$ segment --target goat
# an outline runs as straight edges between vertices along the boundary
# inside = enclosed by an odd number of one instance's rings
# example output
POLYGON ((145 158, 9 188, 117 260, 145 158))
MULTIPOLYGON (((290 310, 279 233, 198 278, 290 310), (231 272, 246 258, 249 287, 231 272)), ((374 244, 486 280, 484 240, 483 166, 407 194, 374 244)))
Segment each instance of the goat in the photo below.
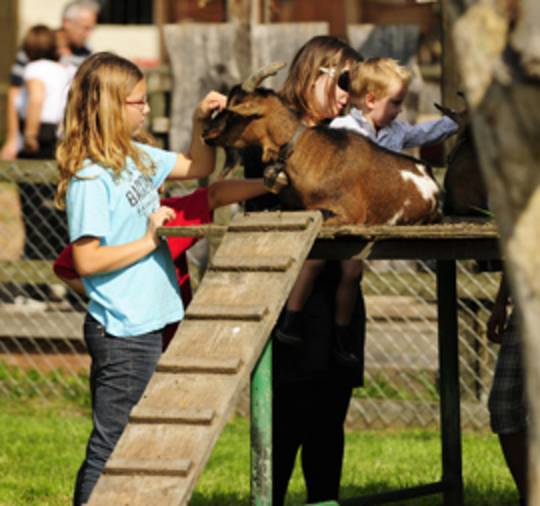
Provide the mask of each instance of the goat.
POLYGON ((322 126, 304 127, 299 118, 273 90, 257 87, 264 78, 275 73, 280 67, 275 64, 269 68, 263 69, 232 89, 229 94, 226 108, 209 121, 202 136, 208 144, 237 149, 255 145, 262 147, 262 162, 270 165, 265 171, 265 176, 279 180, 284 170, 290 185, 279 194, 285 207, 324 211, 327 225, 355 224, 406 224, 435 222, 440 216, 438 207, 439 189, 427 166, 419 160, 381 148, 365 137, 349 131, 330 129, 322 126))
POLYGON ((487 191, 480 168, 473 139, 472 130, 467 109, 458 112, 438 104, 434 104, 441 112, 455 121, 459 126, 456 141, 447 158, 447 169, 443 184, 444 194, 443 213, 451 215, 486 215, 488 208, 488 198, 487 191))

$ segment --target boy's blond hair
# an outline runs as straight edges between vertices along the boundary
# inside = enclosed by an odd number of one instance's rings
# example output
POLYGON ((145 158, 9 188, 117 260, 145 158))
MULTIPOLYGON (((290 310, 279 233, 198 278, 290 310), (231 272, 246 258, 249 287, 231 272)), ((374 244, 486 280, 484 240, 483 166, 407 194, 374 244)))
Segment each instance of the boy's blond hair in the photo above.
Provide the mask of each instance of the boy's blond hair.
POLYGON ((390 86, 397 81, 399 83, 405 86, 409 85, 412 78, 412 74, 395 60, 390 58, 369 58, 355 66, 352 72, 351 87, 351 94, 356 98, 363 98, 366 94, 371 93, 378 99, 383 98, 389 94, 390 86))

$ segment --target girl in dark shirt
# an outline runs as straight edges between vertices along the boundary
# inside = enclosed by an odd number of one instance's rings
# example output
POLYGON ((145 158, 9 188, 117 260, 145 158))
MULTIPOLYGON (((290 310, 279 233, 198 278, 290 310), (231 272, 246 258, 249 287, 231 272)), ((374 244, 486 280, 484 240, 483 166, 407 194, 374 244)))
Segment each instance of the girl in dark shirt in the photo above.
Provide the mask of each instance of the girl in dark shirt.
MULTIPOLYGON (((332 346, 334 330, 336 289, 340 278, 340 262, 327 262, 299 316, 300 328, 304 338, 300 347, 291 347, 274 339, 273 463, 273 505, 283 505, 298 450, 301 449, 302 466, 307 492, 307 503, 314 503, 338 499, 344 447, 344 423, 353 388, 363 383, 363 349, 365 329, 365 315, 363 297, 359 292, 354 313, 350 347, 358 359, 354 367, 344 366, 333 359, 332 346)), ((344 42, 332 36, 317 36, 308 41, 298 52, 292 62, 288 76, 280 93, 289 106, 297 112, 306 126, 312 126, 326 122, 340 114, 349 101, 348 91, 340 87, 340 76, 361 59, 359 54, 344 42)), ((244 154, 245 177, 261 177, 264 169, 258 148, 248 148, 244 154)), ((246 210, 280 209, 279 199, 273 195, 265 195, 247 202, 246 210)))

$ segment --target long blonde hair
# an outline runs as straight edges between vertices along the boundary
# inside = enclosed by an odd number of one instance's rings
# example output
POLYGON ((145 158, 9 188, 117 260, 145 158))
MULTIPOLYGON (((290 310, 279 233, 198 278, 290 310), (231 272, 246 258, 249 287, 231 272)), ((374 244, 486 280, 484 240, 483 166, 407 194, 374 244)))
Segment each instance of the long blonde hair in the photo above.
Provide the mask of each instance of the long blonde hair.
MULTIPOLYGON (((133 142, 133 136, 126 120, 124 102, 133 89, 144 77, 140 69, 130 61, 109 52, 100 52, 91 56, 82 63, 75 76, 69 93, 64 120, 63 137, 57 148, 56 154, 60 175, 55 201, 57 207, 61 209, 65 208, 65 197, 69 181, 83 168, 86 159, 113 171, 115 177, 119 177, 125 166, 127 157, 131 158, 139 170, 145 174, 152 174, 155 169, 152 162, 133 142)), ((144 142, 152 139, 149 135, 142 133, 137 135, 137 140, 144 142)))
MULTIPOLYGON (((313 88, 317 79, 321 74, 320 67, 333 68, 337 77, 348 66, 352 66, 363 59, 360 54, 341 39, 331 36, 315 36, 303 45, 296 54, 291 64, 288 75, 280 91, 281 96, 299 115, 318 121, 318 113, 314 107, 313 94, 313 88)), ((336 82, 328 91, 328 99, 331 104, 335 101, 335 90, 336 82)))

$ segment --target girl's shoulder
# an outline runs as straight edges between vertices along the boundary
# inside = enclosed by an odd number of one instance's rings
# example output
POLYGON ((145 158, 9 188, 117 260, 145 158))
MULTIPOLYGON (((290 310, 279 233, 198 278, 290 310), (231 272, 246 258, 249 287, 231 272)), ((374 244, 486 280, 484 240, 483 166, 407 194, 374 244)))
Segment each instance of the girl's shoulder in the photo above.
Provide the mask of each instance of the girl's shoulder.
POLYGON ((147 155, 151 157, 160 157, 172 153, 172 152, 163 149, 152 145, 136 141, 133 142, 133 143, 137 149, 141 151, 147 155))
POLYGON ((73 176, 72 181, 82 181, 87 180, 102 179, 107 181, 112 179, 111 171, 99 164, 91 162, 90 160, 86 160, 84 163, 82 168, 78 170, 74 177, 73 176))

